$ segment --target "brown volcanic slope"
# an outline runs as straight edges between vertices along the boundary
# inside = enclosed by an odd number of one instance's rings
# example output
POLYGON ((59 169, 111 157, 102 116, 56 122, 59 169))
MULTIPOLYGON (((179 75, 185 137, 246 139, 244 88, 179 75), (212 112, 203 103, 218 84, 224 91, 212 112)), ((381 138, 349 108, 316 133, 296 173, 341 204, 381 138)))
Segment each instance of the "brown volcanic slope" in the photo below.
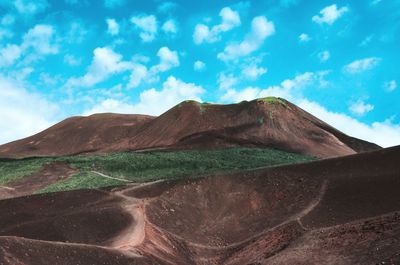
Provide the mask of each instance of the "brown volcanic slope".
POLYGON ((284 150, 320 157, 332 157, 379 149, 380 147, 374 144, 348 136, 337 130, 289 102, 278 98, 268 98, 228 105, 203 104, 193 101, 185 101, 156 118, 138 115, 98 114, 87 117, 77 117, 68 119, 36 135, 0 146, 0 157, 54 156, 94 152, 101 153, 115 151, 165 149, 178 149, 209 148, 235 146, 273 147, 284 150))
POLYGON ((96 114, 86 117, 71 117, 33 136, 19 140, 0 146, 0 157, 16 157, 49 156, 72 155, 84 153, 98 152, 108 147, 118 140, 134 136, 139 128, 147 122, 153 119, 153 117, 144 115, 130 115, 105 113, 103 114, 96 114))
POLYGON ((87 190, 37 195, 0 201, 0 264, 152 264, 259 264, 400 264, 400 146, 393 148, 304 164, 256 170, 189 180, 181 180, 134 185, 112 190, 87 190))

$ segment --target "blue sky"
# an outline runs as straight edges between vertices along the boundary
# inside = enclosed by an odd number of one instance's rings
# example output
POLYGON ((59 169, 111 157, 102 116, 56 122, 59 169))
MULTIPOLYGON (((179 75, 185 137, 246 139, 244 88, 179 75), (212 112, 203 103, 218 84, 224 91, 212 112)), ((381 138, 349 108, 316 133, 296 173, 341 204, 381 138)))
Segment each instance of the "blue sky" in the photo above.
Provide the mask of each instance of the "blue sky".
POLYGON ((289 0, 231 1, 193 1, 73 0, 0 0, 0 132, 0 144, 31 135, 67 117, 75 115, 87 115, 98 112, 141 113, 158 115, 183 100, 188 99, 219 103, 231 103, 267 96, 282 96, 348 134, 386 146, 400 145, 400 66, 400 0, 331 1, 289 0))

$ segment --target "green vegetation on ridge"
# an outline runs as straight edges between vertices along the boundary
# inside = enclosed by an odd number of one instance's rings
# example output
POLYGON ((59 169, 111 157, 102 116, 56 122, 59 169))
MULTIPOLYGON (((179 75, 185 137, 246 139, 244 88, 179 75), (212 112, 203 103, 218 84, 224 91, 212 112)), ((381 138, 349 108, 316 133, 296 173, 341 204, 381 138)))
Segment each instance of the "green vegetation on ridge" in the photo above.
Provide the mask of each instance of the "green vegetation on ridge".
MULTIPOLYGON (((38 192, 48 192, 88 188, 97 188, 109 186, 123 185, 128 182, 102 177, 92 171, 97 171, 112 177, 135 182, 145 182, 163 179, 173 179, 187 177, 196 177, 216 173, 229 172, 246 169, 304 162, 314 159, 310 157, 271 149, 251 148, 226 148, 226 149, 156 152, 138 153, 130 152, 88 156, 74 156, 54 158, 37 158, 0 162, 0 183, 6 183, 16 179, 13 171, 19 172, 26 172, 26 176, 39 170, 43 164, 55 161, 64 161, 72 167, 77 168, 80 172, 66 179, 49 186, 38 192)), ((17 177, 21 178, 21 173, 17 177)))

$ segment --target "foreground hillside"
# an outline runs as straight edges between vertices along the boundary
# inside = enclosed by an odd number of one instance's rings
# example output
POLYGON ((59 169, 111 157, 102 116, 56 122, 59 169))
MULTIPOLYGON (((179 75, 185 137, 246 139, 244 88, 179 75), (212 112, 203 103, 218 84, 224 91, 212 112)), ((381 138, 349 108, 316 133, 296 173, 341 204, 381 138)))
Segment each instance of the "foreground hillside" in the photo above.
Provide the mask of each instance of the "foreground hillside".
POLYGON ((281 98, 265 98, 227 105, 200 103, 193 101, 185 101, 158 117, 139 115, 99 114, 86 117, 74 117, 61 122, 36 135, 0 146, 0 157, 7 158, 16 158, 40 156, 60 156, 77 154, 118 152, 132 150, 137 151, 167 149, 208 149, 224 147, 268 147, 322 158, 353 154, 359 152, 375 150, 381 148, 374 144, 348 136, 337 130, 291 103, 281 98))
POLYGON ((0 201, 0 264, 114 264, 317 264, 400 264, 400 169, 398 165, 400 154, 400 146, 372 152, 296 165, 246 171, 199 178, 174 180, 143 184, 134 184, 109 190, 85 190, 44 194, 5 200, 0 201))

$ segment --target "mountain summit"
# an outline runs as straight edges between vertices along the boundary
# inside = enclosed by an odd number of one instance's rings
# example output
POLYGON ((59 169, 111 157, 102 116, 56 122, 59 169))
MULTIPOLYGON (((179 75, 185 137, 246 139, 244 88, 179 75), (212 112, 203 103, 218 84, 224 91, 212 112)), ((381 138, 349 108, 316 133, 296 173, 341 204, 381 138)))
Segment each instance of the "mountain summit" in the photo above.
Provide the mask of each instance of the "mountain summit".
POLYGON ((35 135, 0 146, 0 157, 11 158, 17 158, 37 156, 56 156, 89 153, 102 153, 131 150, 136 151, 142 151, 158 149, 173 149, 214 148, 240 146, 259 147, 269 147, 313 156, 321 158, 339 156, 380 149, 377 145, 346 135, 293 104, 281 98, 269 97, 227 105, 203 103, 193 101, 185 101, 177 105, 158 117, 142 115, 102 114, 96 114, 86 117, 71 117, 35 135))

